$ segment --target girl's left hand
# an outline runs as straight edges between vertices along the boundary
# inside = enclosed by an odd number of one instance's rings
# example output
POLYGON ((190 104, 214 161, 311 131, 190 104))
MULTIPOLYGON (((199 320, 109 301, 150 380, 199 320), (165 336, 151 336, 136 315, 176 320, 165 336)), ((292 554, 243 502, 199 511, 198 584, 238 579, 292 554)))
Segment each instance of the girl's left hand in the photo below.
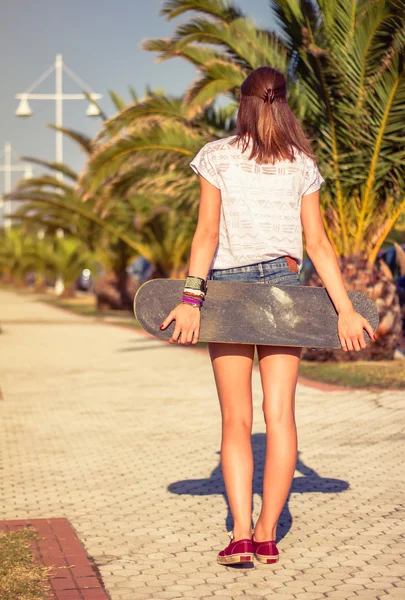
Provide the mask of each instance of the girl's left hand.
POLYGON ((367 319, 353 309, 352 311, 338 313, 338 334, 342 348, 345 352, 352 350, 359 351, 367 346, 364 336, 363 328, 365 329, 372 340, 376 339, 373 328, 367 319))

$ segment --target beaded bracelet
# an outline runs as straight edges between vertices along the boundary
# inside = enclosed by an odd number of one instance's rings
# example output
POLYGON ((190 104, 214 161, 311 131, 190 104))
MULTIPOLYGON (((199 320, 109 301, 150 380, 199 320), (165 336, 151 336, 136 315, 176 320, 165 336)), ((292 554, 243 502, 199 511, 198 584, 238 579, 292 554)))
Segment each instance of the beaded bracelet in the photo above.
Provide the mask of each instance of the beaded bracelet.
POLYGON ((187 304, 191 306, 201 308, 202 303, 199 300, 195 301, 185 296, 183 296, 182 303, 187 304))
POLYGON ((186 296, 183 296, 182 303, 197 308, 201 309, 202 303, 201 301, 195 300, 192 299, 186 296))
POLYGON ((194 303, 202 304, 205 298, 205 296, 200 296, 192 294, 190 294, 186 292, 184 292, 183 295, 183 299, 186 299, 194 303))

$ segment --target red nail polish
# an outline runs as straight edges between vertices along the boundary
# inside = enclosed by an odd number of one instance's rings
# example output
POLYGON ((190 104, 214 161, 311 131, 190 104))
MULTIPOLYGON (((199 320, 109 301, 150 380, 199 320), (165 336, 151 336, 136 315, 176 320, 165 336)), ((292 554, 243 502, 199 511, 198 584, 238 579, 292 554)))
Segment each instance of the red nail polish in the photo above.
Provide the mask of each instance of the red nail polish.
POLYGON ((163 324, 160 326, 160 330, 164 329, 164 325, 163 324))

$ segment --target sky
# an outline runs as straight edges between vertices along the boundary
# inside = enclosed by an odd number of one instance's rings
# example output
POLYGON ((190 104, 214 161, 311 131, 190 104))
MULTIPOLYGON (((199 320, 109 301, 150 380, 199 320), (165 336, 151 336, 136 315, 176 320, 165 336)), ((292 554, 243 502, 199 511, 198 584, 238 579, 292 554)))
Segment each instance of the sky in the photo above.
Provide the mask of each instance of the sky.
MULTIPOLYGON (((55 61, 56 54, 62 54, 64 64, 78 76, 94 92, 104 94, 99 104, 109 117, 117 111, 107 93, 112 89, 129 102, 131 98, 127 87, 132 86, 140 97, 144 95, 146 85, 162 88, 169 94, 181 95, 197 75, 195 67, 182 59, 173 59, 156 64, 156 53, 141 50, 140 42, 149 38, 170 37, 178 24, 187 20, 192 13, 187 13, 169 22, 159 14, 164 2, 160 0, 41 0, 1 0, 0 37, 0 167, 4 159, 4 143, 11 143, 13 163, 17 163, 20 156, 30 156, 50 161, 55 161, 55 132, 45 124, 55 122, 55 102, 51 100, 30 100, 33 117, 21 119, 14 114, 18 104, 14 94, 25 92, 55 61)), ((99 131, 101 119, 85 117, 87 102, 83 100, 68 100, 63 103, 63 125, 92 137, 99 131)), ((233 3, 260 26, 273 30, 275 26, 268 0, 239 0, 233 3)), ((85 157, 76 144, 64 136, 63 147, 63 161, 78 172, 84 164, 85 157)), ((32 93, 53 93, 55 88, 55 74, 51 73, 32 93)), ((63 87, 65 93, 80 93, 81 89, 64 74, 63 87)), ((4 189, 4 175, 0 171, 0 195, 4 189)), ((43 170, 33 164, 34 174, 38 174, 43 170)), ((20 175, 16 173, 12 180, 13 186, 20 175)))

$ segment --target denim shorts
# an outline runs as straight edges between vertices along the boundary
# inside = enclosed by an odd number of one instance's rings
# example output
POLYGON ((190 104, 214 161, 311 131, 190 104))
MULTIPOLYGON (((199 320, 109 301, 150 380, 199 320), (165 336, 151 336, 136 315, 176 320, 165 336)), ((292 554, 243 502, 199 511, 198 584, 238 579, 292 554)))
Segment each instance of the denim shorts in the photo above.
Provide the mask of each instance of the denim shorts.
POLYGON ((206 280, 216 280, 246 282, 269 282, 274 284, 287 285, 300 285, 297 263, 294 258, 282 256, 278 258, 266 261, 238 267, 223 269, 210 269, 206 280))

